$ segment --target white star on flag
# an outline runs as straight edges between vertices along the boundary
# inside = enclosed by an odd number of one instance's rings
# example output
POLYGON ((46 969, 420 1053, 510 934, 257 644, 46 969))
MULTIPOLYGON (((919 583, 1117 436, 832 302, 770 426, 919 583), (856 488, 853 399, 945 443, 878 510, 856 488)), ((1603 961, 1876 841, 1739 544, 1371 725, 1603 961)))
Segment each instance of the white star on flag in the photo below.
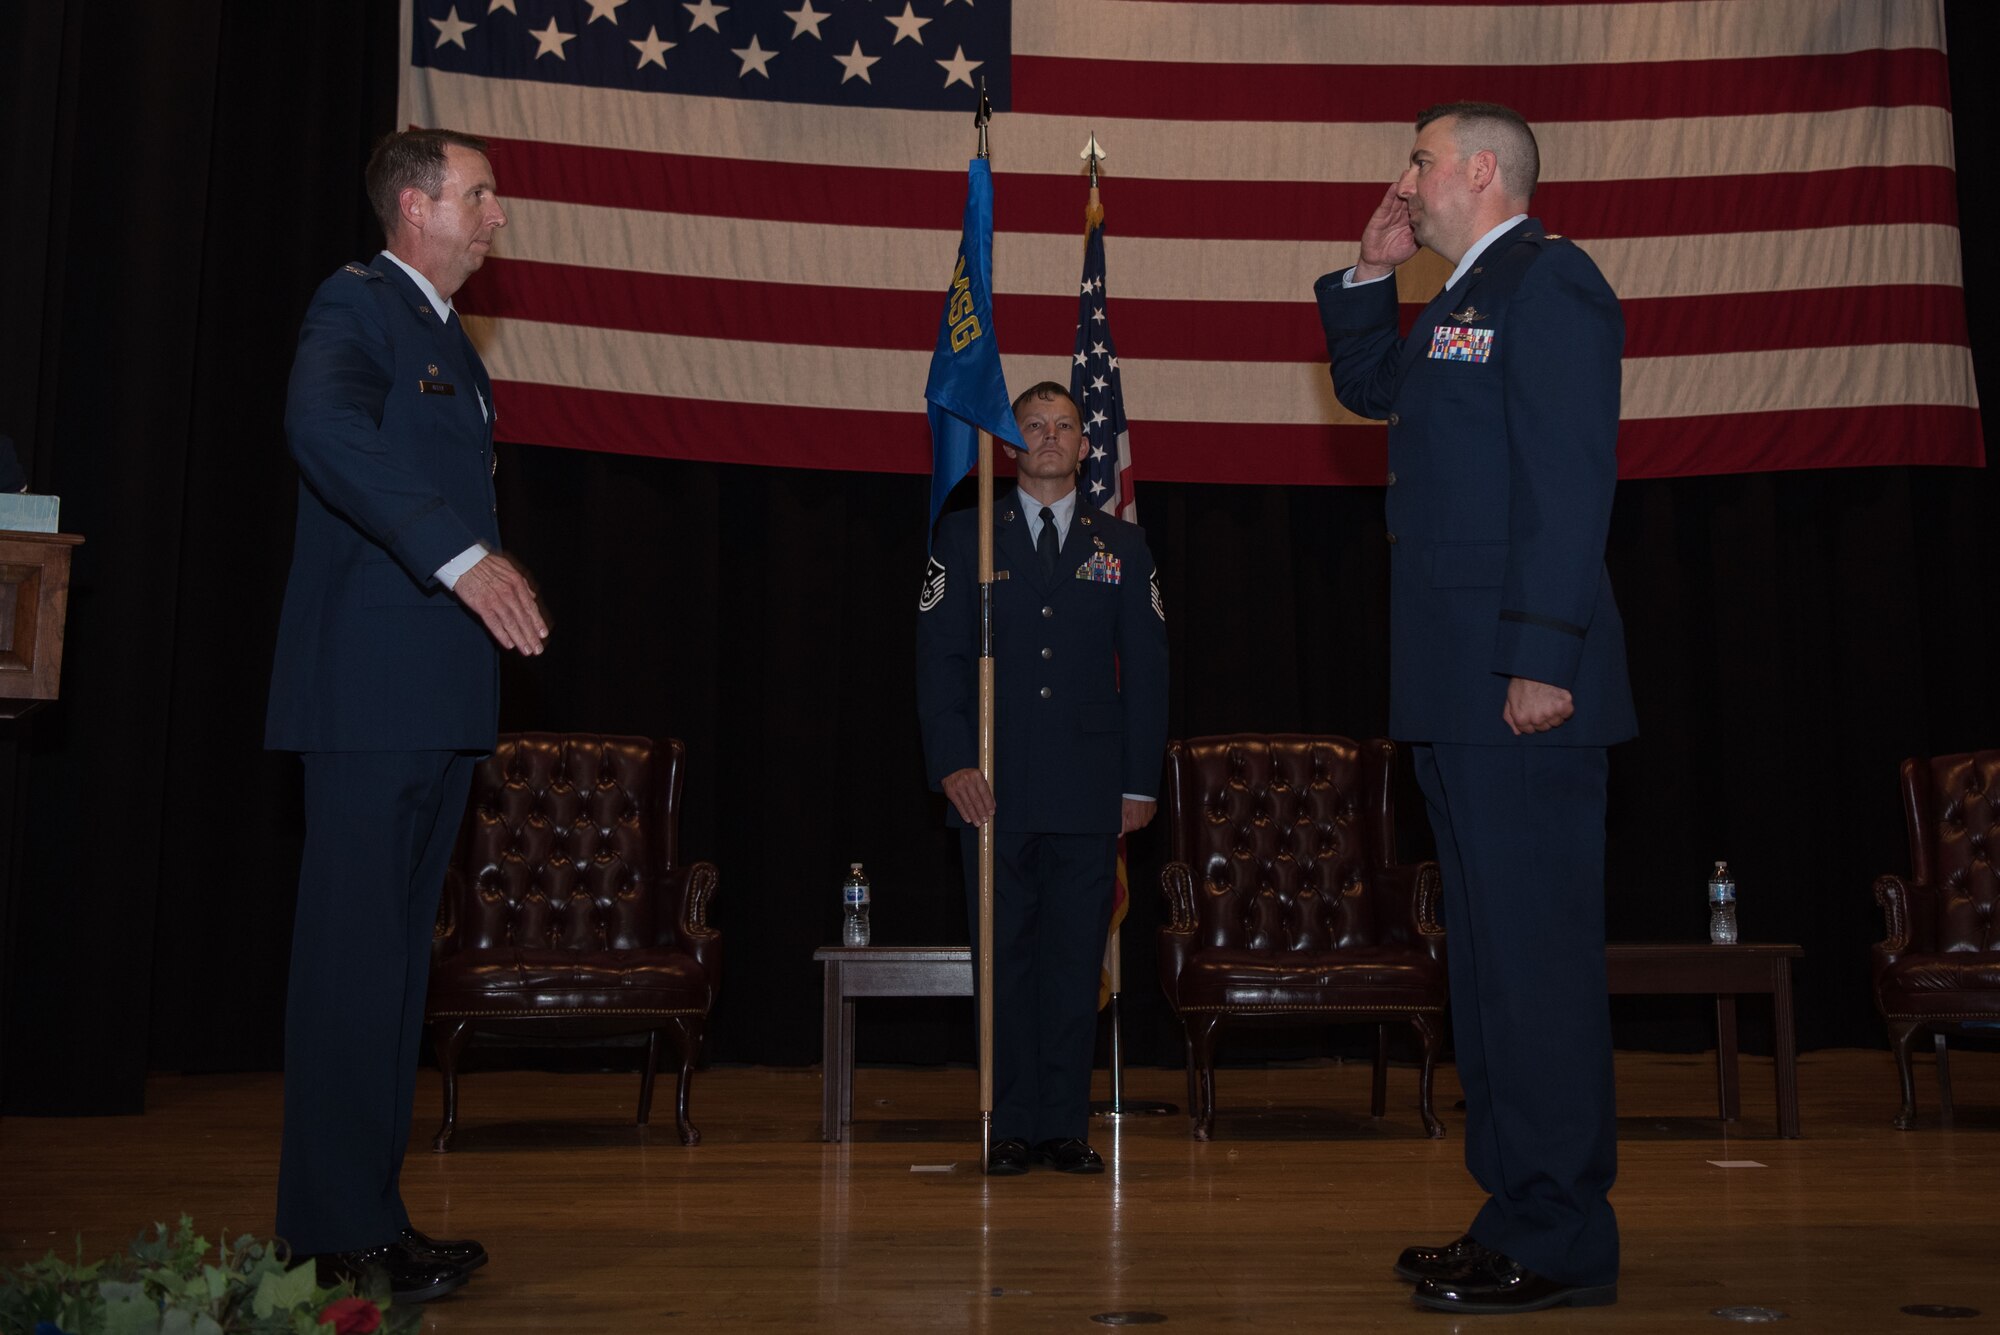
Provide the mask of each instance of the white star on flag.
POLYGON ((721 13, 728 12, 729 7, 717 5, 710 0, 699 0, 699 3, 683 3, 682 7, 688 10, 692 17, 690 31, 705 26, 719 34, 720 30, 717 18, 721 13))
POLYGON ((1105 345, 1101 342, 1096 342, 1091 345, 1090 355, 1095 356, 1104 356, 1106 353, 1105 345))
POLYGON ((1107 380, 1102 376, 1098 376, 1093 379, 1091 383, 1090 388, 1095 391, 1103 391, 1107 386, 1107 380))
POLYGON ((901 16, 884 16, 886 20, 898 30, 892 46, 906 39, 914 41, 921 47, 922 43, 921 29, 933 20, 917 17, 914 13, 912 4, 907 0, 901 16))
POLYGON ((1102 425, 1108 418, 1104 411, 1098 410, 1089 420, 1089 425, 1094 426, 1102 425))
POLYGON ((1093 445, 1089 456, 1094 460, 1102 460, 1105 456, 1105 451, 1102 446, 1093 445))
POLYGON ((753 34, 750 44, 744 48, 732 49, 732 53, 742 61, 739 78, 746 77, 753 70, 769 80, 768 64, 777 54, 776 50, 768 51, 761 49, 757 36, 753 34))
POLYGON ((795 23, 793 38, 809 34, 817 39, 822 37, 818 26, 829 17, 829 12, 816 11, 810 0, 805 0, 801 8, 782 12, 795 23))
POLYGON ((1084 352, 1080 351, 1074 354, 1075 364, 1081 366, 1087 364, 1087 358, 1084 352))
POLYGON ((636 68, 643 68, 650 63, 658 65, 661 69, 665 70, 664 52, 675 47, 676 43, 659 38, 656 25, 651 25, 646 39, 629 41, 641 53, 636 68))
POLYGON ((1101 323, 1106 319, 1103 307, 1094 308, 1093 322, 1101 323))
POLYGON ((1093 496, 1102 494, 1105 490, 1105 484, 1099 480, 1093 480, 1090 485, 1090 489, 1093 496))
POLYGON ((618 22, 617 10, 630 0, 588 0, 592 12, 587 24, 602 19, 609 20, 615 28, 618 22))
POLYGON ((556 19, 552 16, 549 21, 548 28, 540 31, 530 30, 530 34, 539 45, 535 59, 553 53, 557 58, 567 60, 563 45, 574 38, 574 34, 561 32, 558 27, 556 19))
POLYGON ((962 45, 958 45, 953 59, 935 61, 948 72, 943 86, 947 88, 958 82, 962 82, 969 88, 974 87, 971 76, 972 72, 986 62, 966 60, 962 45))
POLYGON ((516 0, 491 0, 488 11, 489 15, 502 10, 518 14, 516 6, 516 0))
POLYGON ((449 42, 467 50, 464 38, 464 33, 479 25, 458 19, 455 5, 449 10, 446 19, 430 19, 429 22, 438 29, 437 47, 441 47, 449 42))
POLYGON ((857 39, 853 44, 851 51, 846 55, 835 54, 833 58, 843 66, 844 71, 841 82, 844 83, 853 78, 859 77, 862 81, 873 84, 868 68, 882 58, 866 56, 863 52, 857 39))

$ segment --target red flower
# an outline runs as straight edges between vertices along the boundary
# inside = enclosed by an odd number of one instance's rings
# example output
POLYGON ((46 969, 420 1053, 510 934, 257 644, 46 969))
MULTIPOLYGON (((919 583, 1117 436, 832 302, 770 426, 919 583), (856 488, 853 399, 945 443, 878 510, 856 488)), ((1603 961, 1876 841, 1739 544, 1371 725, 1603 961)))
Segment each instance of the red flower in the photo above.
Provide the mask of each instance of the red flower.
POLYGON ((373 1302, 359 1297, 348 1297, 331 1302, 320 1314, 318 1324, 332 1327, 335 1335, 369 1335, 377 1330, 381 1323, 381 1313, 373 1302))

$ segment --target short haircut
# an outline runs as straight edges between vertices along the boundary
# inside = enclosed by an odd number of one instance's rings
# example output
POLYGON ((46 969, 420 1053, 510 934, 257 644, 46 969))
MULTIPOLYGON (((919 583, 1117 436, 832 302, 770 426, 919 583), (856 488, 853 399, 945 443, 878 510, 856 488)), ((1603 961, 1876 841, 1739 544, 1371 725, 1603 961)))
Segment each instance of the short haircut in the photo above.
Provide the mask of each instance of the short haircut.
POLYGON ((486 155, 487 143, 483 139, 456 131, 441 129, 417 129, 390 133, 375 146, 364 171, 368 199, 387 238, 393 238, 400 212, 399 198, 402 191, 415 186, 435 201, 442 193, 447 146, 456 146, 486 155))
POLYGON ((1456 118, 1455 136, 1461 155, 1468 156, 1481 151, 1493 151, 1502 180, 1515 197, 1525 200, 1533 196, 1539 179, 1539 152, 1535 134, 1522 116, 1510 108, 1494 103, 1465 101, 1434 105, 1417 117, 1416 129, 1420 132, 1434 122, 1446 118, 1456 118))
POLYGON ((1011 407, 1017 420, 1032 401, 1051 399, 1058 397, 1070 403, 1072 410, 1080 416, 1080 408, 1066 386, 1052 381, 1042 381, 1031 386, 1016 397, 1011 407))

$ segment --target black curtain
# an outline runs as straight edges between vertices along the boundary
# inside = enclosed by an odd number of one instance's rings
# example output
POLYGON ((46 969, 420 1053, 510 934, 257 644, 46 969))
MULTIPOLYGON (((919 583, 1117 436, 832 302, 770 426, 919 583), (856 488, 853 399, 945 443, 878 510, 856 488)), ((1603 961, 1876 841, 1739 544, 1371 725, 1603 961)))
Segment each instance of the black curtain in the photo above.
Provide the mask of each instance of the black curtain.
MULTIPOLYGON (((0 1110, 53 1113, 137 1111, 147 1070, 260 1070, 277 1066, 299 823, 296 761, 259 750, 269 649, 289 546, 294 479, 279 433, 285 376, 304 301, 327 271, 377 244, 358 184, 368 144, 393 124, 397 5, 176 8, 103 0, 29 4, 0 67, 0 224, 14 268, 0 299, 0 427, 20 440, 36 489, 62 495, 64 528, 80 533, 62 699, 0 737, 0 1110)), ((923 557, 922 478, 669 462, 504 444, 499 468, 503 531, 542 580, 558 622, 547 656, 507 667, 502 726, 675 734, 691 752, 683 848, 719 864, 728 967, 710 1036, 712 1060, 794 1064, 818 1058, 818 980, 811 949, 836 937, 840 874, 861 859, 875 878, 875 939, 890 944, 964 939, 956 854, 922 778, 912 701, 912 618, 923 557)), ((1727 857, 1740 875, 1744 935, 1804 944, 1797 991, 1803 1044, 1880 1044, 1865 959, 1881 928, 1869 882, 1906 864, 1895 771, 1903 756, 2000 745, 1989 537, 2000 486, 1986 469, 1872 469, 1636 482, 1621 486, 1608 555, 1627 625, 1644 736, 1614 751, 1609 923, 1621 939, 1698 938, 1708 863, 1727 857)), ((1140 503, 1168 591, 1176 735, 1254 728, 1377 734, 1385 725, 1386 562, 1379 490, 1140 484, 1140 503)), ((1976 59, 1999 27, 1983 0, 1948 0, 1968 305, 1975 317, 2000 298, 1990 194, 1973 149, 1995 101, 1976 59)), ((1177 1065, 1181 1049, 1152 972, 1163 830, 1134 840, 1125 998, 1129 1060, 1177 1065)), ((864 1060, 967 1060, 970 1020, 936 1008, 888 1006, 862 1030, 864 1060)), ((1617 1007, 1621 1042, 1674 1049, 1709 1043, 1703 1007, 1627 998, 1617 1007)), ((1336 1050, 1344 1040, 1281 1034, 1234 1045, 1238 1056, 1336 1050)), ((1981 397, 1995 401, 1995 342, 1975 333, 1981 397)), ((1428 845, 1413 792, 1401 834, 1412 857, 1428 845)))

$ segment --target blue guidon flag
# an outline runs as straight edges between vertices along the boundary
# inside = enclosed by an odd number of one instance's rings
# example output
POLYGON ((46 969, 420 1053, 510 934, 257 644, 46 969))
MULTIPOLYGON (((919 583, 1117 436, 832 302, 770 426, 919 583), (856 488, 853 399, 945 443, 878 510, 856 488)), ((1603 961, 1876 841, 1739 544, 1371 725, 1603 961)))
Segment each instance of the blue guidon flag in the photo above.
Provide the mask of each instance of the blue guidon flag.
POLYGON ((977 432, 982 429, 1017 448, 1023 445, 1011 408, 993 324, 991 293, 991 267, 993 190, 989 162, 976 158, 970 161, 961 245, 948 284, 925 394, 933 441, 930 523, 933 528, 951 489, 977 462, 977 432))

